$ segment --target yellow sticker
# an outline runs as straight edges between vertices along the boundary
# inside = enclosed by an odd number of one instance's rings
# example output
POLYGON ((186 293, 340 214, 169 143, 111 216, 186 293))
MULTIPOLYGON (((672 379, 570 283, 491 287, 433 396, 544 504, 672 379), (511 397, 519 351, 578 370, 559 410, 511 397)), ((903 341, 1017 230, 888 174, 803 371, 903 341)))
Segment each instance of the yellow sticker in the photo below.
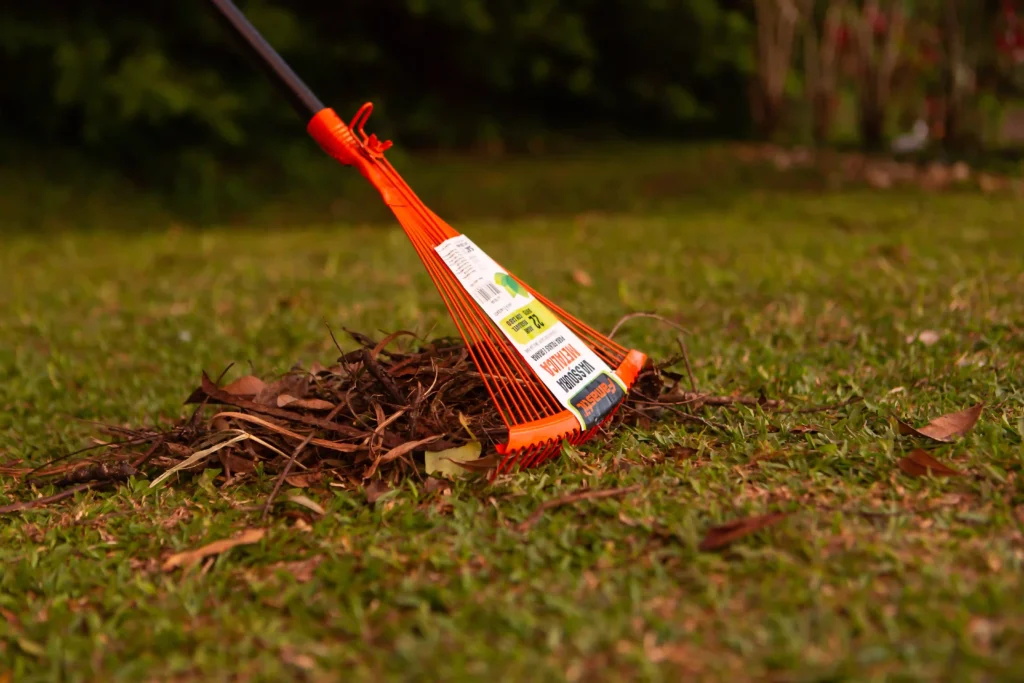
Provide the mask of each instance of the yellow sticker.
POLYGON ((513 311, 504 318, 502 322, 508 331, 518 344, 526 344, 541 334, 547 331, 550 326, 557 322, 557 319, 551 311, 537 300, 534 300, 530 303, 513 311))

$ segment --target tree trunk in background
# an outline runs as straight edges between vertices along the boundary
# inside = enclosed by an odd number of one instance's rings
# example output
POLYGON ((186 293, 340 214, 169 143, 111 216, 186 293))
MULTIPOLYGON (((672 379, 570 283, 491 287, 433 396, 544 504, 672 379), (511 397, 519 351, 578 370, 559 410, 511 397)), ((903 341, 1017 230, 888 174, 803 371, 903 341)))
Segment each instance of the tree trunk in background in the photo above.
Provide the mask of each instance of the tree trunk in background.
POLYGON ((818 92, 812 95, 812 134, 814 144, 819 147, 825 146, 828 142, 831 132, 834 119, 835 102, 833 93, 818 92))
POLYGON ((946 57, 943 66, 943 93, 945 101, 943 145, 949 151, 958 151, 963 149, 968 137, 965 122, 969 84, 963 81, 973 79, 975 66, 968 57, 966 47, 968 22, 974 26, 969 17, 965 19, 963 12, 971 12, 969 8, 957 8, 958 0, 946 0, 942 22, 942 31, 946 57))
POLYGON ((755 124, 762 139, 774 140, 782 130, 785 119, 785 87, 791 68, 796 29, 799 14, 793 0, 755 0, 757 29, 756 50, 756 71, 752 91, 752 106, 755 124))
POLYGON ((886 109, 869 97, 862 99, 860 109, 860 120, 859 124, 862 143, 865 149, 872 152, 880 151, 884 148, 886 139, 885 137, 886 109))
POLYGON ((906 19, 900 2, 890 2, 888 17, 880 15, 880 2, 868 0, 854 18, 852 35, 857 54, 859 109, 859 125, 862 143, 869 151, 877 151, 883 148, 885 143, 885 130, 893 76, 903 39, 906 19), (880 16, 885 20, 884 30, 879 31, 877 21, 880 16), (876 37, 877 32, 885 32, 880 45, 876 37))
POLYGON ((812 119, 812 133, 814 144, 819 147, 827 144, 831 132, 837 99, 836 95, 838 70, 838 31, 841 17, 846 5, 845 0, 827 0, 827 8, 823 24, 819 27, 816 16, 815 7, 818 0, 802 0, 801 6, 804 34, 804 52, 805 90, 809 103, 812 119))

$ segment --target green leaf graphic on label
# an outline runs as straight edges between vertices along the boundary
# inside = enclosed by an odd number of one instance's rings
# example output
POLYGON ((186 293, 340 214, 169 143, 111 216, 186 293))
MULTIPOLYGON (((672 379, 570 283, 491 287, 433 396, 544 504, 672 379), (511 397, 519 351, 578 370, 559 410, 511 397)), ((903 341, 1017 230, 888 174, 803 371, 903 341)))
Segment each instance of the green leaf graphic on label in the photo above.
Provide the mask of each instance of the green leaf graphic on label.
POLYGON ((507 274, 499 272, 495 274, 494 279, 495 283, 506 289, 513 298, 518 295, 527 296, 527 291, 513 278, 507 274))

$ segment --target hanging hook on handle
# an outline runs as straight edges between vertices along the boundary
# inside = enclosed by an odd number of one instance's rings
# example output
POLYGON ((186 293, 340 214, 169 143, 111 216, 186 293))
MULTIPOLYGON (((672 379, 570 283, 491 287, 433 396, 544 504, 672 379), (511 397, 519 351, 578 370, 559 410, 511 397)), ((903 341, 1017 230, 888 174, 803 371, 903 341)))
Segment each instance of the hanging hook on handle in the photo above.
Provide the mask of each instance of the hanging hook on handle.
POLYGON ((373 103, 367 102, 359 109, 353 118, 349 127, 360 137, 365 148, 373 155, 380 156, 393 145, 392 141, 380 141, 376 134, 366 135, 364 127, 373 109, 373 103))

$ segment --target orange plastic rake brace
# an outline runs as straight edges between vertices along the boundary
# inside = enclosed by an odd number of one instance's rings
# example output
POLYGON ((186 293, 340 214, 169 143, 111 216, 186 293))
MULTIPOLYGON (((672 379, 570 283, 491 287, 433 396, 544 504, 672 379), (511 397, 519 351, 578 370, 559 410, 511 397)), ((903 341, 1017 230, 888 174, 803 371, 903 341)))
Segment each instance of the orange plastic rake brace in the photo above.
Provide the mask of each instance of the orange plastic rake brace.
POLYGON ((300 114, 309 121, 307 131, 326 152, 345 166, 353 166, 377 189, 398 220, 434 282, 480 374, 493 403, 508 429, 508 441, 496 448, 504 458, 494 474, 534 466, 558 454, 564 440, 576 445, 587 440, 615 414, 648 358, 638 350, 628 350, 579 321, 512 274, 431 211, 407 185, 383 154, 391 145, 363 131, 373 106, 367 102, 347 126, 331 108, 325 107, 266 42, 230 0, 211 0, 225 20, 245 41, 300 114))

